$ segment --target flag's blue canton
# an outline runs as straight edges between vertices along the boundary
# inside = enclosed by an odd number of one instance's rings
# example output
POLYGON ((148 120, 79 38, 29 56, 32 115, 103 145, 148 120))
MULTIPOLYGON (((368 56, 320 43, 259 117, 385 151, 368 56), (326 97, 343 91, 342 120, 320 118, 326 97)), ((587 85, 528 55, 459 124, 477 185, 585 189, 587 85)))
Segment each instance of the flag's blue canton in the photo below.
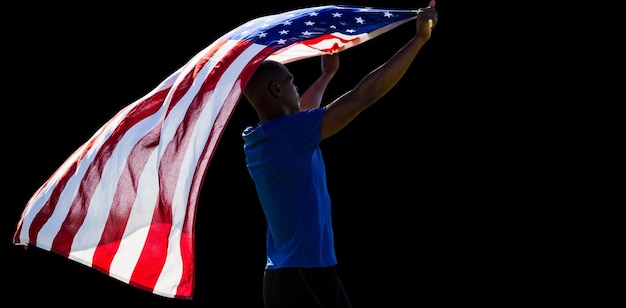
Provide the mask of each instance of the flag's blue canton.
POLYGON ((252 20, 238 28, 227 37, 231 39, 240 40, 249 40, 255 43, 278 48, 304 41, 314 39, 325 34, 340 33, 347 35, 357 35, 371 32, 382 27, 415 15, 415 11, 405 10, 395 10, 361 7, 333 6, 321 6, 272 15, 252 20))

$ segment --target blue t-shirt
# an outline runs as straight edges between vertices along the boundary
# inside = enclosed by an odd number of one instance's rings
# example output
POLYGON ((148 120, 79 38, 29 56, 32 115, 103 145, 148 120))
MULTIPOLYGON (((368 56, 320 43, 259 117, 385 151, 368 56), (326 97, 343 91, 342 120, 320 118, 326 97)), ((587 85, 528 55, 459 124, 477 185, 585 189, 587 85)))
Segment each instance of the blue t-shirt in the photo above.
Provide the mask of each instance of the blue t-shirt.
POLYGON ((242 132, 247 169, 253 180, 267 221, 267 269, 275 269, 285 267, 322 267, 331 266, 337 263, 334 247, 334 241, 331 217, 331 204, 327 187, 325 165, 319 145, 322 119, 324 108, 317 108, 271 120, 259 125, 248 127, 242 132))

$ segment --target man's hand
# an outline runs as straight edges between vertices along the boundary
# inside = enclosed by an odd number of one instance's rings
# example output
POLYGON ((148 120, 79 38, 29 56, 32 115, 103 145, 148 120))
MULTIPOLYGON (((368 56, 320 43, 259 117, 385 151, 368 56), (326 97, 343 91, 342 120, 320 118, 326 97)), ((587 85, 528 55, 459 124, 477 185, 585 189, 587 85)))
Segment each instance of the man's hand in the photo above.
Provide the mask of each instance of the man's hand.
POLYGON ((428 7, 419 9, 417 19, 417 31, 416 36, 423 40, 428 40, 431 34, 431 30, 436 26, 437 22, 437 12, 435 8, 435 0, 431 0, 428 7))
POLYGON ((338 71, 339 65, 339 57, 338 53, 333 53, 335 54, 331 54, 323 55, 321 58, 321 68, 322 74, 329 74, 332 76, 338 71))

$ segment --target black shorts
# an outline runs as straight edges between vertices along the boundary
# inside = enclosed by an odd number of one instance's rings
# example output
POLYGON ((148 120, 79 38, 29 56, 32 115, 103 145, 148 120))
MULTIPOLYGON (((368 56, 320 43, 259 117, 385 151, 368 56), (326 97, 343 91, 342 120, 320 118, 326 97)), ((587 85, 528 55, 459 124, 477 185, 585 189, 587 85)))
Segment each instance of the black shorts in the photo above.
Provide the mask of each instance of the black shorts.
POLYGON ((265 308, 291 308, 295 307, 302 308, 350 308, 351 305, 336 271, 335 267, 324 267, 322 268, 285 268, 265 271, 263 283, 263 299, 265 308))

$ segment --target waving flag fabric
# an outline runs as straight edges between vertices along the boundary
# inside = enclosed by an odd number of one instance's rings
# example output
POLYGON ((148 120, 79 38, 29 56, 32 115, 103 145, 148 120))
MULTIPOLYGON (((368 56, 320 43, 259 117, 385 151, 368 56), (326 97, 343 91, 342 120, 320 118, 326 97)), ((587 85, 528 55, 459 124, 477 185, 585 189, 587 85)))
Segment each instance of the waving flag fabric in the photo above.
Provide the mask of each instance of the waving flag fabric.
POLYGON ((28 202, 18 223, 13 239, 14 245, 29 245, 53 252, 90 267, 135 287, 169 298, 191 299, 194 291, 194 225, 198 197, 206 171, 222 134, 250 76, 261 61, 268 58, 287 63, 324 54, 339 52, 368 40, 416 17, 418 11, 329 5, 299 9, 254 19, 225 34, 196 55, 146 95, 122 109, 69 157, 35 193, 28 202))

